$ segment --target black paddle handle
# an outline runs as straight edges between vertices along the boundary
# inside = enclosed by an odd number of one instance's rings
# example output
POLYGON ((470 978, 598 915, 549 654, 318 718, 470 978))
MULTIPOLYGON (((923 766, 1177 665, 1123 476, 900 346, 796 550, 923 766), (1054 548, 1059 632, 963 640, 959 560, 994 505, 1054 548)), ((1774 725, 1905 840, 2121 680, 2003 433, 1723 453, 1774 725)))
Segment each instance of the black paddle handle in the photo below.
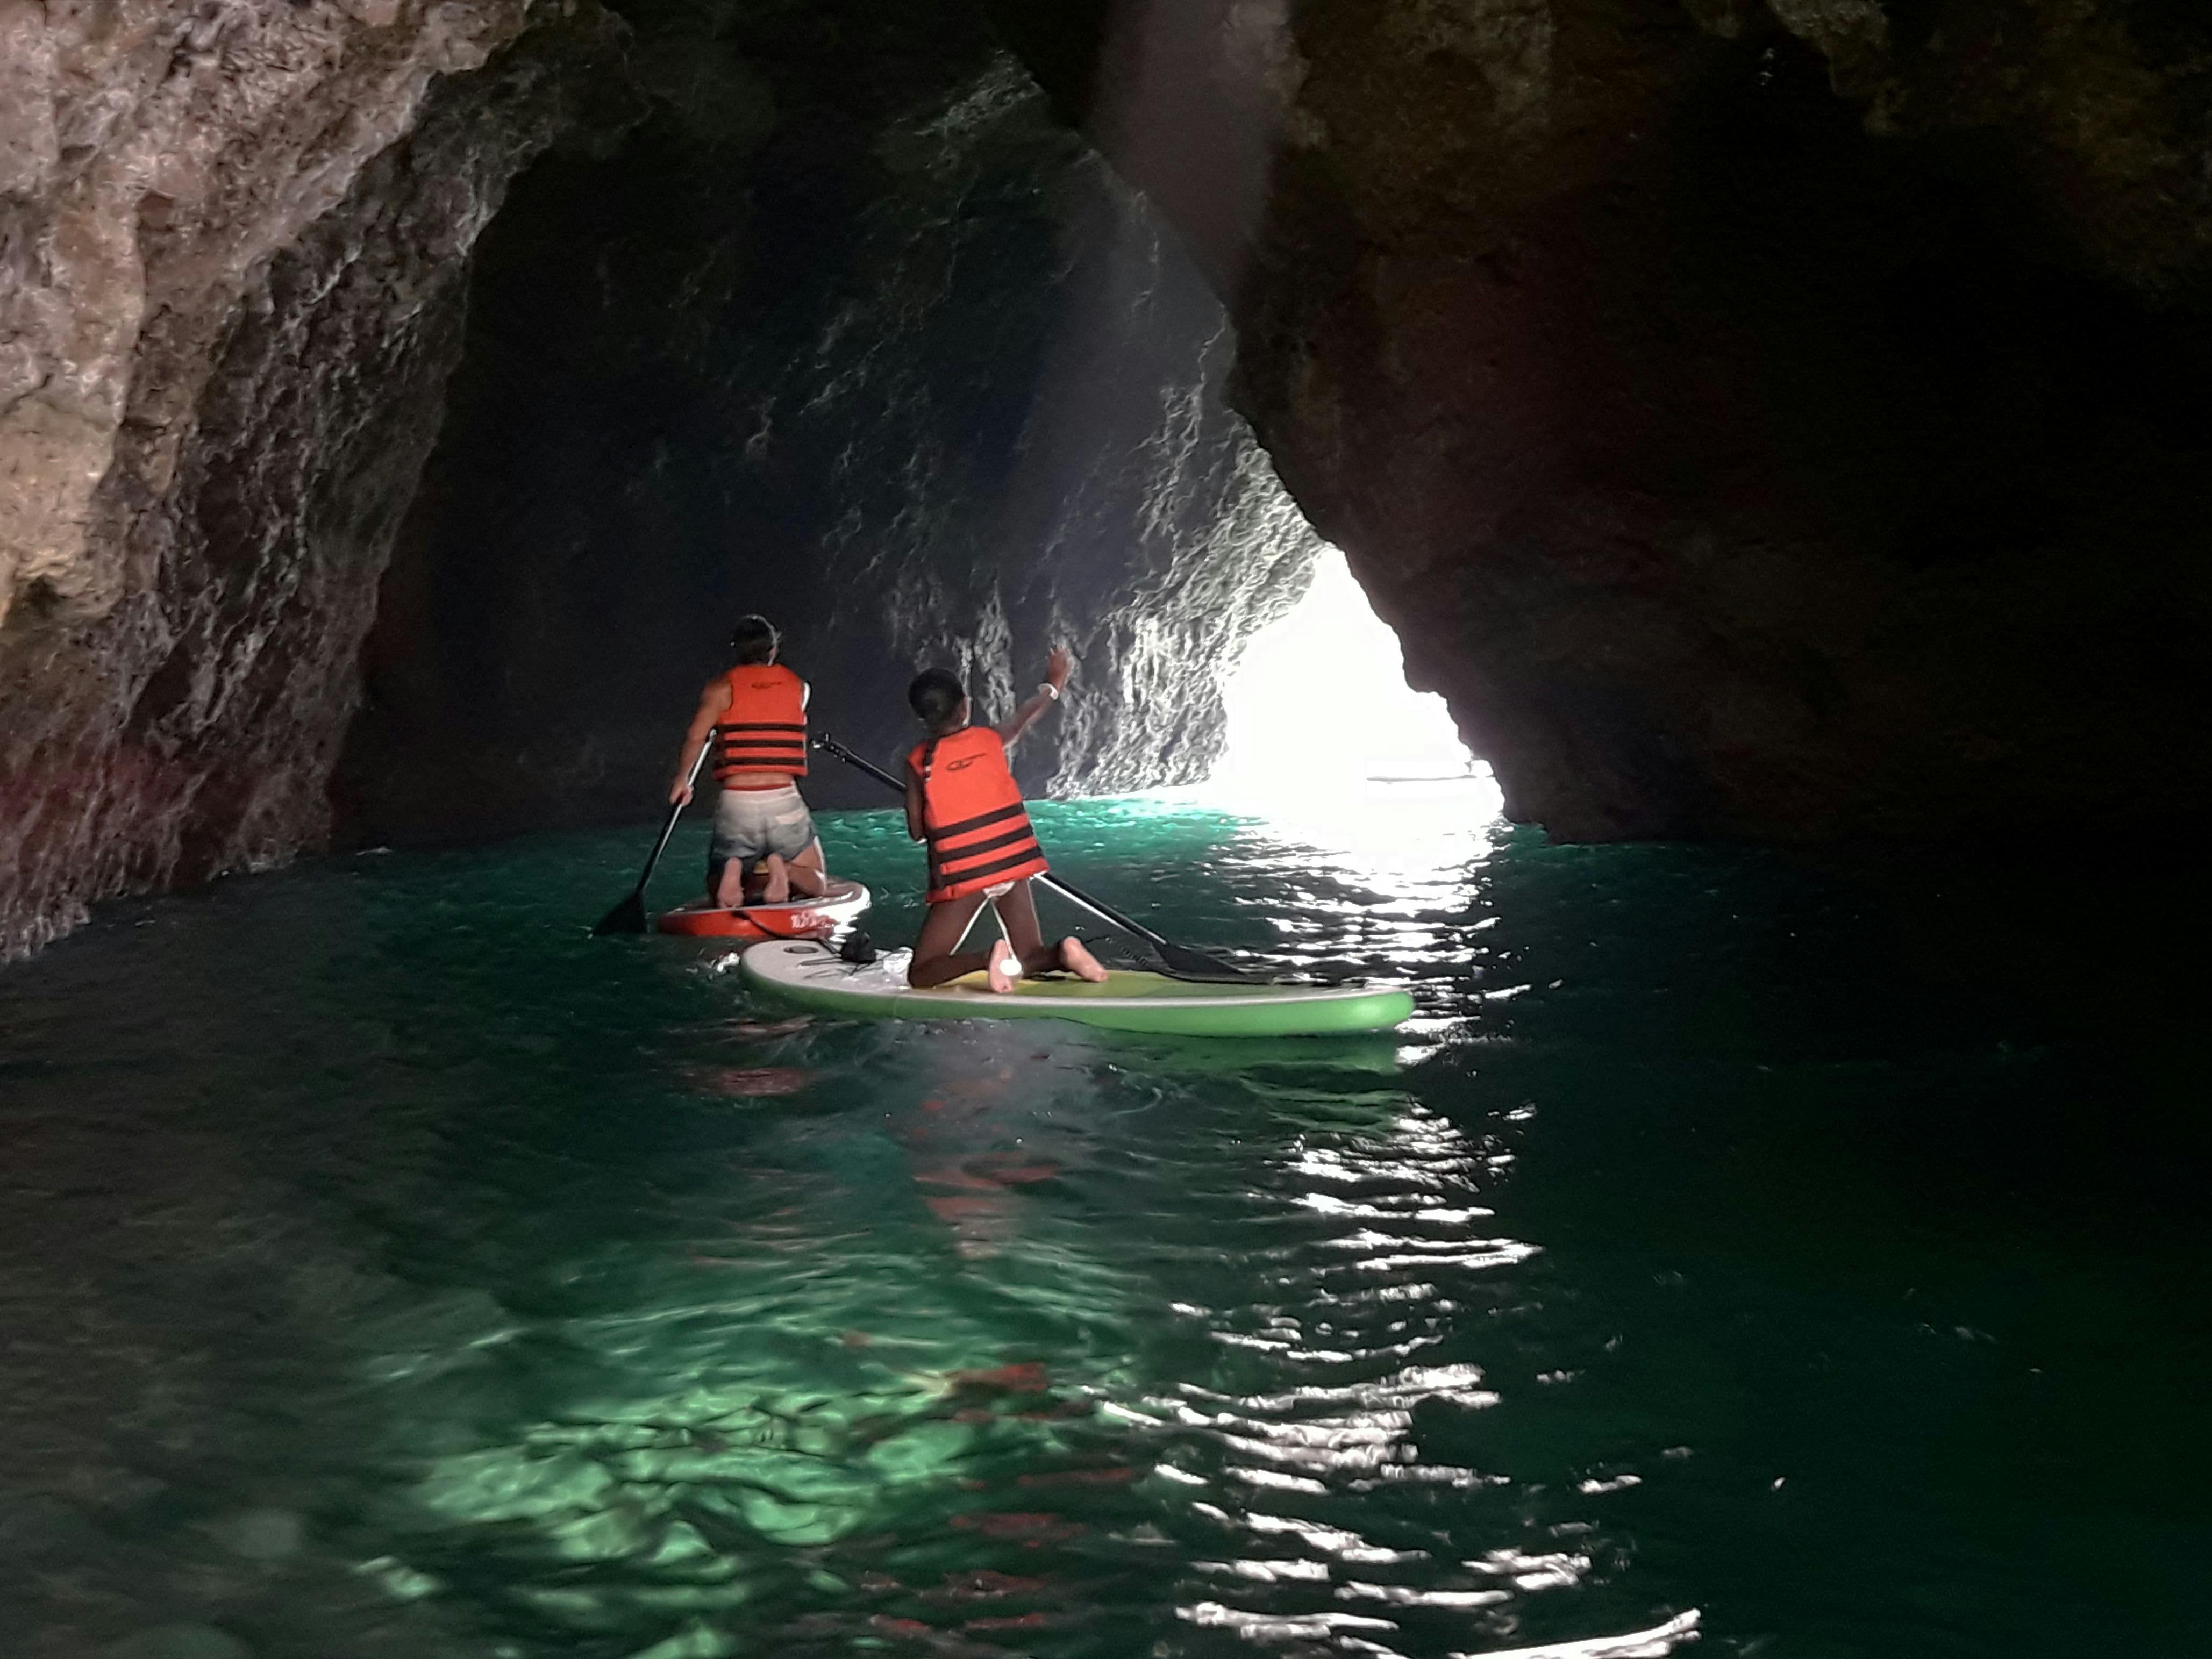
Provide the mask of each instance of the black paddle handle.
POLYGON ((871 775, 888 787, 903 794, 905 786, 887 771, 854 753, 830 734, 821 732, 813 738, 813 746, 871 775))
MULTIPOLYGON (((1047 872, 1036 878, 1038 881, 1111 923, 1158 947, 1174 947, 1162 936, 1047 872)), ((814 737, 814 746, 871 775, 903 796, 905 786, 888 772, 857 755, 826 732, 814 737)))

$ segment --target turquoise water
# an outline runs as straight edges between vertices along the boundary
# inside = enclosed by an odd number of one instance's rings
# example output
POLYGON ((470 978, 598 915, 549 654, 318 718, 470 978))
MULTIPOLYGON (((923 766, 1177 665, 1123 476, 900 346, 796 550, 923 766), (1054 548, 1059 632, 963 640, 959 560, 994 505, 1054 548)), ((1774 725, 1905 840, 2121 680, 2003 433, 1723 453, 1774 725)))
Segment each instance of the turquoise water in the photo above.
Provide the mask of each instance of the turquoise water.
MULTIPOLYGON (((1061 871, 1182 937, 1408 979, 1422 1013, 1400 1038, 1207 1045, 1036 1025, 932 1027, 809 1023, 748 999, 715 946, 582 933, 629 883, 641 832, 344 860, 131 906, 1 979, 0 1650, 11 1656, 448 1656, 1459 1655, 2154 1656, 2212 1651, 2204 1600, 2208 1240, 2196 1182, 2130 1138, 2126 1081, 2094 1052, 2042 1041, 2016 1011, 1906 981, 1877 918, 1771 857, 1686 848, 1548 848, 1531 836, 1394 811, 1387 852, 1185 804, 1117 802, 1040 811, 1061 871)), ((878 936, 906 935, 915 860, 890 814, 824 815, 831 862, 878 887, 878 936)), ((688 889, 698 849, 684 841, 656 895, 688 889)))

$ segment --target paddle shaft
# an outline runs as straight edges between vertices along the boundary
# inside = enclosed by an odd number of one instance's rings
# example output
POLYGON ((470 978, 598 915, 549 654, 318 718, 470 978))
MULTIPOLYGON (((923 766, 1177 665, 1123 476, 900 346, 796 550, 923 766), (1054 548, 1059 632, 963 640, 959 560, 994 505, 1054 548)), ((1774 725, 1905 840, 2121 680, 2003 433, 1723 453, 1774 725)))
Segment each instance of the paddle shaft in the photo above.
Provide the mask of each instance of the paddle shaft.
MULTIPOLYGON (((657 842, 641 872, 635 890, 636 896, 641 896, 671 840, 686 802, 678 800, 672 807, 657 842)), ((711 733, 707 742, 703 743, 686 776, 686 789, 695 787, 713 739, 711 733)))
MULTIPOLYGON (((1177 950, 1172 942, 1048 872, 1032 878, 1158 949, 1177 950)), ((816 746, 871 775, 903 796, 906 787, 889 773, 853 752, 827 733, 815 738, 816 746)))

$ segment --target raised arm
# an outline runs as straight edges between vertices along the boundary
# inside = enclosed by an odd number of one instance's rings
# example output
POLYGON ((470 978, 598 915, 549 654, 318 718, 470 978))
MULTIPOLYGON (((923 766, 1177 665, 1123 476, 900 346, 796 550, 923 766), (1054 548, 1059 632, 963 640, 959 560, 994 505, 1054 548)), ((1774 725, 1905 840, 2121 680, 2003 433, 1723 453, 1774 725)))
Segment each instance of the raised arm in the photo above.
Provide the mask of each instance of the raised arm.
POLYGON ((689 726, 678 760, 668 797, 672 805, 688 805, 692 798, 691 777, 694 762, 730 702, 730 687, 726 678, 718 678, 704 687, 699 705, 689 726))
POLYGON ((1064 647, 1055 647, 1050 654, 1045 681, 1036 694, 1022 704, 1011 719, 996 730, 1008 749, 1058 700, 1068 680, 1073 664, 1071 654, 1064 647))

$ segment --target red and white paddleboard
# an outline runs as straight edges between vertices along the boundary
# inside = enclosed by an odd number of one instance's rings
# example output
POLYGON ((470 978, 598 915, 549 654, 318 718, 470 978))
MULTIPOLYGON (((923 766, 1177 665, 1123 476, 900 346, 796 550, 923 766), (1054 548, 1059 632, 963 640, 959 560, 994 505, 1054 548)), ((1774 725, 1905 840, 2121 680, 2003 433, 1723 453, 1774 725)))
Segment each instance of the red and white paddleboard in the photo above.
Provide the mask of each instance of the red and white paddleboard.
POLYGON ((751 902, 733 909, 702 900, 663 913, 656 921, 657 931, 668 935, 747 940, 803 939, 823 937, 863 912, 872 901, 868 889, 855 882, 832 878, 824 894, 817 897, 797 896, 781 905, 751 902))

